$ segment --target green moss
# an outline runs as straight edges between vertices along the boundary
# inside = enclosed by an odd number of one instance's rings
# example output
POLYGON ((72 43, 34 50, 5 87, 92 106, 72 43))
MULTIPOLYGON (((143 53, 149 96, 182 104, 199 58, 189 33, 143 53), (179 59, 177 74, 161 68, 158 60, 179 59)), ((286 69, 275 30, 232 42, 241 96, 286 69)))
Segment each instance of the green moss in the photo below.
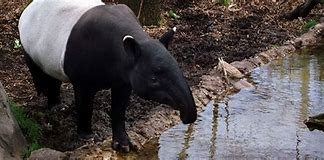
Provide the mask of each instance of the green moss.
POLYGON ((43 147, 39 144, 37 143, 32 142, 34 143, 30 143, 26 148, 22 156, 25 160, 26 159, 30 156, 31 152, 39 149, 43 147))
POLYGON ((275 44, 271 46, 271 49, 275 49, 279 47, 279 45, 275 44))
POLYGON ((29 143, 24 152, 22 156, 24 157, 22 158, 26 158, 30 156, 31 152, 40 148, 41 148, 41 145, 39 144, 39 140, 41 136, 41 128, 39 124, 28 116, 23 108, 19 106, 15 103, 14 102, 10 102, 10 104, 11 110, 17 121, 20 127, 26 138, 29 143))

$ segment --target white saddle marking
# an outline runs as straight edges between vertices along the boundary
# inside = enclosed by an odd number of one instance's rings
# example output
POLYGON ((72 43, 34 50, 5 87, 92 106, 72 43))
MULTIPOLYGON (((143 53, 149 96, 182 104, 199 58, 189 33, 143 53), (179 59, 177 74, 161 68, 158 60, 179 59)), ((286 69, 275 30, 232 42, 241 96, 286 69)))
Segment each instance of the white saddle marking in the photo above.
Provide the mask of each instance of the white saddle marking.
POLYGON ((100 0, 34 0, 23 12, 20 18, 18 27, 19 29, 21 42, 25 50, 39 67, 46 73, 57 79, 67 82, 69 80, 64 71, 64 59, 67 42, 73 27, 84 13, 93 7, 105 4, 100 0))

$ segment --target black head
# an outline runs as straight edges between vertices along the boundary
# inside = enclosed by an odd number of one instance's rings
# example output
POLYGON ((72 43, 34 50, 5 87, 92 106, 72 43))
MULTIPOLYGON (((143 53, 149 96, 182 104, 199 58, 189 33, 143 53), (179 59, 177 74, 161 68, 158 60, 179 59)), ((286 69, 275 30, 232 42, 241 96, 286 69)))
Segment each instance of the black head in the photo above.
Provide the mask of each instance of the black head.
POLYGON ((191 91, 176 61, 166 48, 171 40, 175 30, 172 30, 163 35, 160 40, 149 40, 142 42, 137 42, 132 36, 124 36, 124 47, 127 54, 134 60, 134 64, 129 73, 129 79, 133 89, 140 97, 156 101, 165 104, 167 104, 180 111, 180 116, 183 123, 191 123, 195 121, 197 117, 197 113, 196 106, 193 99, 191 91))

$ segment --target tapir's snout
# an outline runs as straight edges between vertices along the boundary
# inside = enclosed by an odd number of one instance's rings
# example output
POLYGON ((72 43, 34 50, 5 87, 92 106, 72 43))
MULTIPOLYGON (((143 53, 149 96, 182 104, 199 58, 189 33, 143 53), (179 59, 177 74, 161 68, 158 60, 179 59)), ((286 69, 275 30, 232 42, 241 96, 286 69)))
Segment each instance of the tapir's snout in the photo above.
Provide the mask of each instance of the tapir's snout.
POLYGON ((187 124, 195 122, 197 118, 197 111, 195 103, 191 92, 188 86, 187 85, 184 87, 180 87, 176 89, 170 89, 170 88, 174 88, 174 86, 169 88, 170 90, 164 91, 151 92, 151 93, 144 96, 139 94, 139 96, 146 99, 150 99, 170 106, 174 109, 180 111, 180 118, 184 124, 187 124))
POLYGON ((179 111, 180 109, 180 118, 184 124, 187 124, 195 122, 197 118, 197 111, 196 106, 193 99, 191 93, 188 98, 190 98, 184 102, 180 106, 179 111))
POLYGON ((194 123, 196 121, 197 117, 197 111, 193 111, 188 113, 184 113, 180 111, 181 113, 180 112, 180 117, 183 123, 186 124, 194 123))
POLYGON ((186 85, 180 88, 183 88, 178 90, 171 96, 170 95, 171 101, 171 103, 166 103, 169 104, 173 109, 181 111, 180 112, 180 118, 184 124, 187 124, 195 122, 197 118, 197 111, 195 103, 190 89, 189 90, 189 86, 186 85))

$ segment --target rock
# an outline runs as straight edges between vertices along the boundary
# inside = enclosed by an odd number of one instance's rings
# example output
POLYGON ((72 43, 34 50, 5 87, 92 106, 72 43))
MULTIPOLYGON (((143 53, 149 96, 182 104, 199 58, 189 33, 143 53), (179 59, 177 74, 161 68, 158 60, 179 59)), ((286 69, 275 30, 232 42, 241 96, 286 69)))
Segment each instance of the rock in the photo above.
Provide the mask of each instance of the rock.
POLYGON ((218 94, 223 90, 225 89, 224 83, 220 77, 215 75, 204 75, 201 77, 201 81, 199 85, 201 87, 212 93, 217 95, 218 94))
POLYGON ((0 81, 0 159, 6 160, 15 159, 21 159, 21 155, 26 146, 26 141, 19 126, 12 113, 11 112, 6 94, 2 85, 0 81))
POLYGON ((295 51, 297 49, 293 46, 295 45, 290 44, 292 45, 285 45, 277 48, 278 52, 280 52, 284 55, 288 55, 287 54, 295 51))
MULTIPOLYGON (((314 30, 318 30, 316 31, 315 31, 318 35, 318 32, 322 32, 322 31, 324 28, 324 22, 322 22, 314 26, 314 30)), ((321 22, 321 20, 324 21, 324 17, 323 16, 320 20, 321 22)))
POLYGON ((258 67, 264 65, 265 64, 260 57, 256 56, 257 57, 250 58, 249 61, 253 63, 258 67))
POLYGON ((312 130, 316 129, 324 131, 324 113, 311 117, 307 118, 304 122, 306 124, 309 129, 309 130, 314 131, 312 130))
POLYGON ((229 76, 231 78, 241 78, 245 76, 235 67, 225 61, 221 58, 219 58, 219 62, 217 66, 217 70, 218 70, 224 73, 226 75, 224 76, 229 76))
POLYGON ((324 17, 321 17, 319 21, 320 23, 324 23, 324 17))
POLYGON ((33 151, 28 159, 31 160, 64 160, 68 159, 68 157, 65 153, 48 148, 43 148, 33 151))
POLYGON ((201 104, 203 105, 199 107, 204 107, 210 100, 210 95, 213 95, 209 93, 206 89, 202 88, 198 89, 193 91, 193 96, 196 97, 196 98, 200 103, 201 104))
POLYGON ((238 81, 239 82, 234 83, 234 88, 239 90, 243 88, 250 88, 254 86, 250 83, 248 82, 247 81, 245 78, 238 81))
POLYGON ((294 40, 297 44, 297 42, 302 44, 300 45, 303 47, 313 45, 317 43, 321 38, 322 34, 323 36, 324 25, 323 23, 319 23, 321 24, 318 24, 312 29, 308 32, 299 37, 294 40))
POLYGON ((230 64, 233 66, 243 73, 246 74, 250 73, 253 69, 257 67, 257 65, 256 65, 252 62, 246 59, 245 60, 239 61, 235 61, 230 64))
POLYGON ((197 109, 200 109, 204 107, 204 105, 194 93, 193 96, 195 103, 197 107, 197 109))
POLYGON ((109 160, 113 159, 118 156, 116 151, 114 151, 111 147, 111 140, 109 139, 110 140, 106 140, 101 144, 102 143, 95 144, 97 145, 85 146, 81 147, 74 150, 65 152, 65 153, 67 156, 62 159, 66 160, 64 159, 75 160, 109 160), (102 145, 101 147, 99 146, 102 145))
POLYGON ((299 37, 297 38, 294 40, 293 39, 293 44, 295 48, 299 49, 304 46, 302 46, 303 41, 302 43, 302 38, 299 37))
MULTIPOLYGON (((128 134, 131 140, 132 146, 133 144, 133 149, 137 151, 143 148, 143 146, 147 141, 147 139, 143 136, 133 131, 129 131, 128 134)), ((144 127, 146 126, 142 126, 140 127, 144 127)))
POLYGON ((307 46, 315 44, 317 41, 316 36, 313 34, 315 33, 309 32, 301 36, 302 44, 302 46, 307 46))
POLYGON ((272 59, 269 55, 264 52, 262 52, 257 55, 257 56, 261 58, 264 63, 269 63, 272 59))

